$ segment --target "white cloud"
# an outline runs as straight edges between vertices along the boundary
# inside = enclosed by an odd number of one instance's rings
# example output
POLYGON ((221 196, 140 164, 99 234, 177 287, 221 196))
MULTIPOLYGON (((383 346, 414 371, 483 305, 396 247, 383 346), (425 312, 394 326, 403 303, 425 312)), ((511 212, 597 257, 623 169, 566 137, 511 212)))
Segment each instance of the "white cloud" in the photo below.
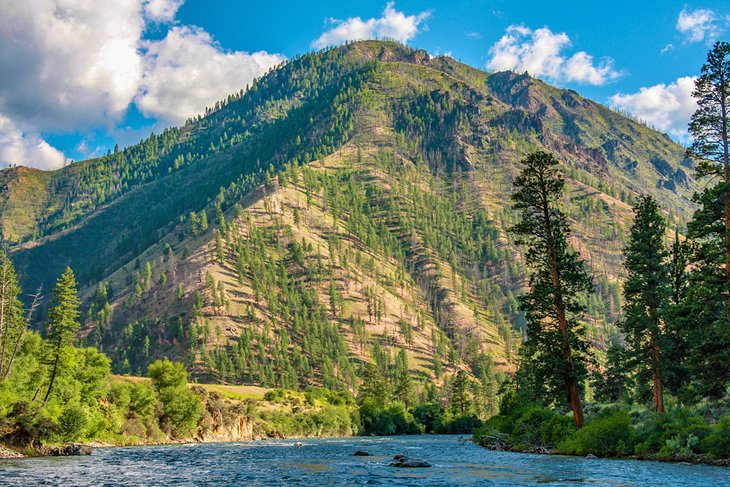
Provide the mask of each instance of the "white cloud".
POLYGON ((144 32, 149 23, 171 23, 184 0, 118 0, 111 2, 80 0, 0 0, 0 118, 0 153, 5 159, 1 162, 22 163, 45 168, 63 163, 63 156, 44 141, 40 134, 102 130, 113 134, 132 102, 146 115, 160 118, 158 125, 176 123, 198 113, 206 106, 245 86, 253 77, 263 74, 269 67, 282 61, 282 56, 261 52, 251 54, 225 51, 204 30, 190 26, 173 26, 162 40, 144 40, 144 32))
POLYGON ((326 31, 310 44, 313 48, 319 48, 341 44, 347 41, 380 38, 392 39, 404 43, 415 37, 425 20, 430 16, 430 12, 425 11, 415 15, 406 15, 402 12, 395 10, 393 2, 389 2, 386 6, 381 17, 363 20, 359 17, 352 17, 345 20, 335 19, 328 19, 328 23, 334 26, 326 31))
POLYGON ((285 59, 280 55, 263 52, 248 53, 244 52, 225 52, 207 32, 198 27, 173 27, 163 40, 143 43, 146 50, 144 75, 136 102, 142 113, 148 116, 158 117, 169 123, 180 123, 188 117, 199 113, 225 95, 240 90, 271 67, 280 63, 285 59))
POLYGON ((31 166, 43 169, 54 169, 63 165, 66 160, 65 156, 59 151, 51 146, 36 133, 25 133, 14 125, 8 118, 0 115, 0 167, 6 167, 10 165, 18 165, 31 166))
POLYGON ((185 0, 144 0, 144 12, 147 19, 157 22, 169 22, 173 21, 178 10, 183 4, 185 0))
POLYGON ((0 0, 0 11, 4 20, 0 23, 0 99, 0 113, 22 124, 43 130, 64 130, 109 122, 120 118, 135 95, 142 75, 141 64, 137 49, 144 27, 139 0, 107 2, 92 2, 77 0, 0 0))
POLYGON ((621 73, 614 69, 612 59, 606 57, 597 64, 592 56, 582 51, 576 53, 569 57, 562 52, 572 44, 567 33, 554 33, 547 27, 534 30, 522 25, 510 25, 501 39, 491 47, 489 51, 491 58, 487 64, 487 68, 494 71, 509 70, 520 72, 526 71, 534 76, 545 77, 558 82, 572 82, 595 85, 602 85, 617 78, 621 73))
POLYGON ((677 30, 683 34, 686 42, 692 43, 705 41, 712 44, 722 30, 718 24, 718 17, 712 10, 704 9, 688 10, 686 6, 679 14, 676 25, 677 30))
POLYGON ((685 142, 689 140, 687 126, 692 115, 697 108, 696 100, 691 95, 694 89, 695 77, 688 76, 679 78, 675 82, 668 84, 659 84, 649 87, 643 87, 638 92, 631 94, 625 94, 619 93, 612 96, 609 100, 614 107, 625 110, 645 121, 657 129, 667 133, 681 141, 685 142))

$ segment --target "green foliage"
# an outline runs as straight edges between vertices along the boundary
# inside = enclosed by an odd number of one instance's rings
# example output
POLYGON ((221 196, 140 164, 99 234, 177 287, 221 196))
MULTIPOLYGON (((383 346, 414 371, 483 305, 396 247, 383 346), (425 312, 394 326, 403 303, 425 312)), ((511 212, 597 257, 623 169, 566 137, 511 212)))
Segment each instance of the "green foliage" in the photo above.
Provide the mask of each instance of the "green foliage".
POLYGON ((569 244, 570 227, 559 206, 563 196, 564 180, 558 169, 559 162, 550 153, 536 152, 529 155, 523 160, 524 168, 515 180, 513 193, 514 209, 521 213, 521 219, 511 230, 518 238, 517 243, 527 247, 525 259, 532 272, 529 279, 529 291, 520 297, 521 306, 526 311, 527 327, 527 339, 520 349, 522 361, 520 373, 528 375, 527 382, 537 391, 544 389, 547 401, 554 403, 568 398, 577 425, 583 422, 578 386, 586 374, 586 364, 590 354, 580 316, 585 310, 578 297, 593 290, 593 285, 582 260, 569 244))
POLYGON ((635 433, 631 423, 631 419, 625 411, 620 411, 595 418, 587 422, 586 426, 578 431, 573 437, 560 444, 558 448, 560 452, 568 454, 583 455, 592 454, 598 456, 606 456, 611 457, 627 455, 632 453, 635 433))
POLYGON ((635 219, 630 232, 629 242, 624 252, 626 259, 624 266, 628 274, 624 284, 624 319, 620 321, 619 327, 626 335, 632 361, 638 368, 639 380, 652 381, 654 390, 654 409, 660 412, 664 410, 663 395, 663 355, 667 340, 664 329, 664 324, 670 302, 670 269, 667 264, 668 252, 664 244, 666 225, 656 201, 650 196, 642 196, 634 209, 635 219))
POLYGON ((181 363, 174 363, 168 360, 158 360, 149 365, 148 374, 157 393, 162 406, 160 418, 160 425, 162 429, 173 437, 186 437, 193 432, 204 413, 204 408, 200 398, 187 387, 187 372, 181 363))
POLYGON ((715 458, 730 458, 730 415, 726 415, 715 425, 712 428, 710 432, 704 440, 702 448, 715 458))

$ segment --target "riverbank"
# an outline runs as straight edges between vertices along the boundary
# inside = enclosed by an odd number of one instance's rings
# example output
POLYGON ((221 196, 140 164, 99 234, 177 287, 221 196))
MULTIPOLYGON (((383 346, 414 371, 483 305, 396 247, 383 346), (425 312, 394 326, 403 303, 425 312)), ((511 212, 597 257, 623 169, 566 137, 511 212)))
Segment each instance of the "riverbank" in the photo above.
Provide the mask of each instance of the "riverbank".
POLYGON ((504 401, 499 415, 492 417, 474 431, 474 441, 490 450, 622 459, 634 459, 678 463, 703 464, 730 467, 730 417, 726 404, 714 404, 712 409, 675 408, 660 414, 635 405, 630 407, 623 404, 592 405, 586 417, 585 427, 577 429, 569 415, 535 404, 504 401))

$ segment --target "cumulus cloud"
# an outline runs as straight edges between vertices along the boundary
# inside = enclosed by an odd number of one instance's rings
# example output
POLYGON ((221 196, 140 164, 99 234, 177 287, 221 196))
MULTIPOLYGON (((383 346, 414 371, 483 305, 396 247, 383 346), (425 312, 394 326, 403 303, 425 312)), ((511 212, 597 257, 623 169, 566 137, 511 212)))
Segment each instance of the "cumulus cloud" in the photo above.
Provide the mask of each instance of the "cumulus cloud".
POLYGON ((162 40, 144 40, 144 32, 149 23, 171 23, 184 0, 122 0, 111 2, 76 0, 0 0, 0 107, 0 152, 5 159, 0 162, 21 163, 42 167, 62 164, 65 158, 43 140, 40 134, 103 130, 113 132, 133 102, 146 116, 161 118, 158 125, 178 122, 201 111, 203 107, 239 89, 283 59, 279 54, 227 52, 203 30, 192 26, 174 26, 162 40))
POLYGON ((147 19, 157 22, 169 22, 173 21, 178 10, 183 4, 185 0, 144 0, 144 12, 147 19))
POLYGON ((199 113, 226 94, 237 91, 265 72, 271 67, 282 62, 285 58, 279 55, 265 52, 225 52, 208 33, 198 27, 173 27, 162 41, 145 42, 145 68, 140 91, 136 99, 136 104, 144 115, 160 118, 169 123, 180 123, 186 118, 199 113))
POLYGON ((679 32, 683 34, 686 42, 694 43, 705 41, 711 44, 718 37, 722 30, 718 23, 719 19, 714 11, 707 9, 688 10, 686 6, 680 13, 677 20, 676 27, 679 32))
POLYGON ((602 85, 617 78, 620 74, 613 66, 613 60, 607 57, 597 63, 592 56, 582 51, 576 53, 569 57, 563 52, 572 45, 569 36, 565 33, 555 33, 546 27, 534 30, 522 25, 510 25, 501 39, 490 48, 489 53, 491 57, 487 64, 487 68, 494 71, 509 70, 521 72, 526 71, 535 76, 548 78, 557 82, 573 82, 594 85, 602 85))
POLYGON ((4 20, 0 23, 0 99, 0 112, 14 120, 42 129, 64 130, 70 128, 106 123, 120 117, 136 94, 142 73, 140 60, 137 50, 144 26, 139 3, 134 1, 106 2, 88 2, 73 0, 0 0, 0 11, 4 20))
POLYGON ((426 19, 430 16, 430 12, 425 11, 415 15, 406 15, 402 12, 395 10, 393 2, 389 2, 386 6, 381 17, 364 20, 359 17, 352 17, 345 20, 331 19, 327 21, 332 27, 311 43, 311 47, 318 48, 341 44, 347 41, 378 38, 386 38, 406 43, 418 33, 426 19))
POLYGON ((638 117, 657 129, 671 135, 682 142, 687 142, 689 138, 687 126, 692 115, 698 107, 692 95, 696 78, 688 76, 679 78, 674 83, 664 84, 659 84, 649 87, 643 87, 638 92, 631 94, 625 94, 619 93, 612 96, 609 101, 614 107, 624 110, 638 117))
POLYGON ((63 165, 66 160, 65 156, 59 151, 51 146, 36 133, 25 133, 13 124, 11 120, 0 115, 0 167, 6 167, 12 165, 19 165, 32 166, 43 169, 54 169, 63 165))

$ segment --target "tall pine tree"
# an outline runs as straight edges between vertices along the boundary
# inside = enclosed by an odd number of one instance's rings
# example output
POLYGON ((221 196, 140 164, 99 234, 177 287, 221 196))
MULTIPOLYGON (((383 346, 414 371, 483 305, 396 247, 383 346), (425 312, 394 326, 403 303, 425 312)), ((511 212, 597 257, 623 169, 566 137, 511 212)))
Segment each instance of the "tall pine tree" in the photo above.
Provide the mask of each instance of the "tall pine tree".
POLYGON ((655 200, 650 196, 642 196, 634 209, 635 217, 630 233, 628 244, 624 251, 627 276, 624 286, 624 318, 619 324, 621 330, 625 333, 633 358, 639 369, 639 376, 650 375, 652 384, 654 410, 660 413, 664 412, 663 353, 665 338, 665 314, 669 306, 671 290, 670 281, 670 269, 667 264, 668 253, 664 243, 666 231, 666 223, 655 200))
POLYGON ((67 267, 58 280, 52 294, 52 306, 49 312, 48 321, 50 329, 48 335, 49 351, 51 367, 51 373, 48 386, 44 400, 44 404, 47 402, 52 392, 55 381, 62 367, 67 347, 72 345, 76 332, 80 326, 78 321, 80 300, 77 295, 77 285, 74 274, 71 268, 67 267))
POLYGON ((694 140, 687 154, 698 161, 698 175, 714 177, 720 181, 694 196, 699 206, 688 226, 688 237, 693 241, 692 266, 685 302, 685 315, 693 318, 687 322, 688 356, 687 362, 693 381, 694 396, 715 399, 724 396, 730 377, 730 271, 730 163, 729 159, 730 129, 730 43, 718 41, 711 50, 697 80, 693 95, 697 100, 698 108, 692 117, 689 128, 694 140))
POLYGON ((521 349, 523 373, 530 375, 533 383, 543 385, 550 398, 559 397, 562 390, 572 411, 576 426, 580 428, 584 423, 579 384, 586 375, 585 362, 589 359, 588 350, 579 316, 586 311, 578 298, 593 289, 593 284, 580 257, 570 246, 568 240, 570 229, 566 219, 559 207, 563 195, 564 181, 558 169, 559 161, 551 154, 539 151, 529 155, 522 161, 524 168, 514 182, 516 190, 512 196, 515 209, 521 212, 521 220, 510 230, 518 237, 517 243, 526 246, 525 262, 532 271, 529 280, 530 290, 520 298, 522 308, 526 312, 527 338, 521 349))

